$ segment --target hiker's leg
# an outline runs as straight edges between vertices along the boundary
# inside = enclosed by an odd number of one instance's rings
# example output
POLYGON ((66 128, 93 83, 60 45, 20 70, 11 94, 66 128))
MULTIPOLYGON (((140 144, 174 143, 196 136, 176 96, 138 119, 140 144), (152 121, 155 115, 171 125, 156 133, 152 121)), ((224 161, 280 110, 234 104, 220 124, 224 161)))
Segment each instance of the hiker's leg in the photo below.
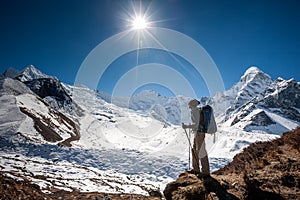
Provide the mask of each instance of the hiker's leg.
POLYGON ((194 141, 192 151, 192 162, 193 170, 197 172, 200 172, 199 161, 199 149, 200 151, 199 140, 198 133, 195 133, 194 141))
POLYGON ((199 143, 201 144, 200 151, 201 170, 203 174, 210 174, 210 170, 209 165, 208 157, 205 145, 205 135, 206 134, 203 133, 199 134, 199 143))
POLYGON ((201 166, 202 168, 201 169, 202 173, 206 175, 210 174, 209 162, 208 157, 209 156, 204 156, 206 157, 201 158, 201 166))

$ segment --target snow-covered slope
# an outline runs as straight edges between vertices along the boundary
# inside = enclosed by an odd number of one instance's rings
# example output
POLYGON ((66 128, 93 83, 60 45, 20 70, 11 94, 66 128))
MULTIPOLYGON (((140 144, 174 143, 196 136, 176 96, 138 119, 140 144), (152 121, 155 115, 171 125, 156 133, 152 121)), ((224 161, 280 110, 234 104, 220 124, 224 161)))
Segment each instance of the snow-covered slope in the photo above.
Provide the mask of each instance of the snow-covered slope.
MULTIPOLYGON (((182 96, 174 97, 164 97, 153 91, 145 91, 130 98, 111 97, 107 94, 84 87, 64 84, 55 78, 46 75, 31 66, 15 79, 4 77, 0 78, 0 105, 0 146, 1 167, 2 171, 15 177, 26 177, 33 181, 37 182, 46 190, 47 186, 52 186, 58 189, 88 191, 119 192, 128 192, 145 194, 151 190, 159 189, 163 190, 164 184, 177 177, 178 173, 188 168, 189 145, 185 132, 180 126, 181 122, 189 123, 190 114, 186 104, 191 98, 182 96), (48 137, 57 139, 51 142, 48 137), (65 147, 71 144, 72 148, 65 147), (55 144, 62 144, 62 147, 55 144)), ((299 83, 293 80, 286 81, 279 79, 275 81, 258 69, 252 66, 245 74, 238 83, 229 90, 218 94, 212 98, 205 98, 200 101, 211 103, 215 111, 218 122, 218 131, 215 136, 215 144, 213 135, 206 135, 206 147, 209 154, 211 171, 218 169, 231 161, 234 155, 253 142, 269 140, 279 136, 270 133, 278 133, 299 125, 299 83), (290 95, 291 99, 286 99, 285 95, 290 95)))

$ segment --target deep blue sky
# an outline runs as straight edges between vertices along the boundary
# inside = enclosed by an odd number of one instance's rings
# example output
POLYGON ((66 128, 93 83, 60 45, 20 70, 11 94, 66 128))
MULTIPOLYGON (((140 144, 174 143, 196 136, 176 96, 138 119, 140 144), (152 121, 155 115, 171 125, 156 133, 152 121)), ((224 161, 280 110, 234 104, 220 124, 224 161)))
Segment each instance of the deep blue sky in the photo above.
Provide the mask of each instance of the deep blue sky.
MULTIPOLYGON (((216 64, 221 73, 226 89, 230 88, 250 66, 255 65, 275 79, 280 76, 285 79, 294 78, 300 82, 300 22, 299 1, 285 0, 255 0, 251 1, 241 0, 199 0, 195 1, 183 0, 157 0, 155 1, 141 1, 143 6, 151 15, 150 20, 156 21, 155 26, 168 28, 181 32, 194 39, 205 48, 216 64)), ((139 2, 108 0, 16 0, 2 0, 0 4, 0 73, 10 66, 20 70, 31 64, 47 74, 55 76, 65 83, 73 84, 78 69, 85 58, 94 47, 113 35, 126 30, 128 26, 125 18, 132 13, 132 5, 139 2)), ((100 88, 109 93, 113 84, 109 81, 109 73, 100 88)), ((120 63, 123 58, 119 58, 115 63, 120 63)), ((152 52, 151 55, 160 52, 152 52)), ((129 54, 127 60, 131 58, 129 54)))

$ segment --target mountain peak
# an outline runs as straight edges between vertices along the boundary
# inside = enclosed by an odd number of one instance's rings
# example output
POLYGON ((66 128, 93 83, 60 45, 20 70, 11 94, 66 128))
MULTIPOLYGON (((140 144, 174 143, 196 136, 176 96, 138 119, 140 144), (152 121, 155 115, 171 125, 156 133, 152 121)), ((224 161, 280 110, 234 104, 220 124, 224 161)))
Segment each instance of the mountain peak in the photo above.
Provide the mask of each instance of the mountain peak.
POLYGON ((248 68, 245 72, 243 76, 241 77, 241 81, 243 82, 247 82, 253 80, 255 77, 260 76, 258 77, 263 77, 267 79, 271 79, 271 77, 270 76, 266 74, 257 67, 255 66, 251 66, 253 67, 248 68))
POLYGON ((26 72, 25 73, 31 72, 32 73, 41 74, 43 73, 32 65, 30 65, 26 67, 22 72, 22 73, 26 72))
POLYGON ((250 67, 246 70, 245 74, 256 73, 261 73, 262 71, 256 66, 252 66, 250 67))
POLYGON ((45 78, 49 78, 49 76, 43 73, 32 65, 30 65, 24 69, 18 77, 19 80, 23 82, 28 81, 35 79, 45 78))

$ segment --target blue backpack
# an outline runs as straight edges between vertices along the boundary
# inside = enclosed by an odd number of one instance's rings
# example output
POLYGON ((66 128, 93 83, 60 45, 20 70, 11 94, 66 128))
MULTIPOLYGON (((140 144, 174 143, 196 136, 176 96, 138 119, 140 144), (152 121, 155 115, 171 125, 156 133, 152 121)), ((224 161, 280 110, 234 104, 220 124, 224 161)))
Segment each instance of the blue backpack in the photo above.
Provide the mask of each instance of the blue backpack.
POLYGON ((200 109, 200 120, 199 124, 198 131, 201 132, 212 134, 216 132, 217 132, 217 127, 214 116, 212 107, 208 105, 206 105, 201 108, 200 109))

